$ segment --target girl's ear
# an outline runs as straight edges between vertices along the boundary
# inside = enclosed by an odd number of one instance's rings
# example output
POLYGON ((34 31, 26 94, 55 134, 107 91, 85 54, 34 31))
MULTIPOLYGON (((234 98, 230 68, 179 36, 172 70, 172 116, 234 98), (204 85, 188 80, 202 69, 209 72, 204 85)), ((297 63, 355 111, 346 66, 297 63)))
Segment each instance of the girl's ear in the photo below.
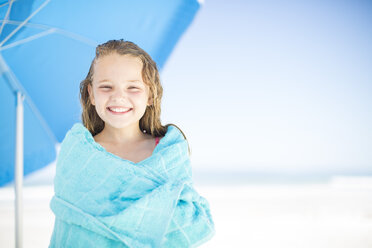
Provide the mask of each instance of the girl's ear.
POLYGON ((148 104, 146 105, 150 106, 154 103, 153 102, 151 95, 148 100, 148 104))
POLYGON ((93 106, 94 105, 95 105, 93 92, 92 91, 91 84, 88 84, 89 101, 90 100, 93 106))

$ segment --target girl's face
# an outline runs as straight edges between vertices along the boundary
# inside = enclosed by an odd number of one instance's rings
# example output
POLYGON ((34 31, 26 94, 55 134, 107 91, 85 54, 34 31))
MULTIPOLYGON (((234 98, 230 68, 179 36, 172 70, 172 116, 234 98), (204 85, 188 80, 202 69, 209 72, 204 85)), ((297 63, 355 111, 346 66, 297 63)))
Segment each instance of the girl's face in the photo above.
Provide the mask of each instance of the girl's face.
POLYGON ((143 82, 142 75, 142 61, 138 58, 126 55, 121 55, 113 53, 99 58, 94 65, 92 87, 88 84, 88 89, 91 101, 101 119, 108 125, 120 129, 129 127, 134 128, 138 128, 140 118, 144 115, 147 105, 151 104, 149 97, 149 87, 143 82))

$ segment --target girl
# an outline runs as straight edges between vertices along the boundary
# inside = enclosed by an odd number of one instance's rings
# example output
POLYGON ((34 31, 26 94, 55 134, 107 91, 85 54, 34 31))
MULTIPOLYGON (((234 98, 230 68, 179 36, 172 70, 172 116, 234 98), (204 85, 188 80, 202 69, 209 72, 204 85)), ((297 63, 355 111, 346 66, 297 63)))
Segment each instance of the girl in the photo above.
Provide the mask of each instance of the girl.
POLYGON ((96 57, 93 61, 86 79, 82 81, 80 86, 81 102, 83 109, 82 117, 83 123, 92 134, 97 142, 101 144, 121 157, 132 158, 139 161, 144 157, 148 157, 152 152, 154 143, 158 142, 159 138, 164 136, 169 125, 162 126, 160 120, 160 108, 163 89, 160 83, 159 74, 155 63, 148 54, 132 42, 116 41, 110 41, 97 47, 96 57))
POLYGON ((55 194, 49 204, 56 217, 50 247, 195 247, 209 240, 215 234, 214 225, 207 200, 198 194, 193 187, 189 157, 190 151, 186 137, 175 124, 161 125, 160 118, 160 109, 162 89, 156 64, 147 53, 132 42, 120 40, 111 40, 96 47, 96 56, 93 60, 87 76, 80 84, 83 124, 77 123, 69 130, 61 145, 61 149, 57 159, 57 168, 54 183, 55 194))

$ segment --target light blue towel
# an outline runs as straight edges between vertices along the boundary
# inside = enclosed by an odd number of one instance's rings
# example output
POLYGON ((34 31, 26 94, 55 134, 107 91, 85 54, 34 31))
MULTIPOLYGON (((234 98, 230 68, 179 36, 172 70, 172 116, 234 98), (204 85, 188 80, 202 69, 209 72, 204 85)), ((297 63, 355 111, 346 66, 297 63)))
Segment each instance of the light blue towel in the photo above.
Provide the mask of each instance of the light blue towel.
POLYGON ((50 202, 50 206, 55 215, 55 224, 49 247, 128 247, 133 248, 152 247, 195 247, 209 240, 215 233, 214 225, 207 200, 198 194, 193 187, 192 178, 187 142, 179 130, 173 126, 169 126, 166 134, 160 141, 150 157, 138 163, 131 162, 106 151, 101 145, 96 142, 89 131, 80 123, 76 123, 67 133, 61 145, 61 149, 57 159, 56 176, 54 180, 54 186, 55 194, 50 202))

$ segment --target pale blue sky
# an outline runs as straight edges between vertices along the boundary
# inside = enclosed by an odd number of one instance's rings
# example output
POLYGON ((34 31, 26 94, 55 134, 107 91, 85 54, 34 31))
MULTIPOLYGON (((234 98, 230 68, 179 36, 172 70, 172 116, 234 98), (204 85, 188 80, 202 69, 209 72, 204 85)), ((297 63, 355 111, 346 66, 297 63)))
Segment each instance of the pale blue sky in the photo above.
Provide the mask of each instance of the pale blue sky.
POLYGON ((162 114, 163 123, 173 122, 181 127, 190 141, 194 169, 218 169, 257 171, 354 173, 368 174, 372 172, 372 1, 218 1, 206 0, 191 26, 180 40, 161 74, 164 91, 162 114))

